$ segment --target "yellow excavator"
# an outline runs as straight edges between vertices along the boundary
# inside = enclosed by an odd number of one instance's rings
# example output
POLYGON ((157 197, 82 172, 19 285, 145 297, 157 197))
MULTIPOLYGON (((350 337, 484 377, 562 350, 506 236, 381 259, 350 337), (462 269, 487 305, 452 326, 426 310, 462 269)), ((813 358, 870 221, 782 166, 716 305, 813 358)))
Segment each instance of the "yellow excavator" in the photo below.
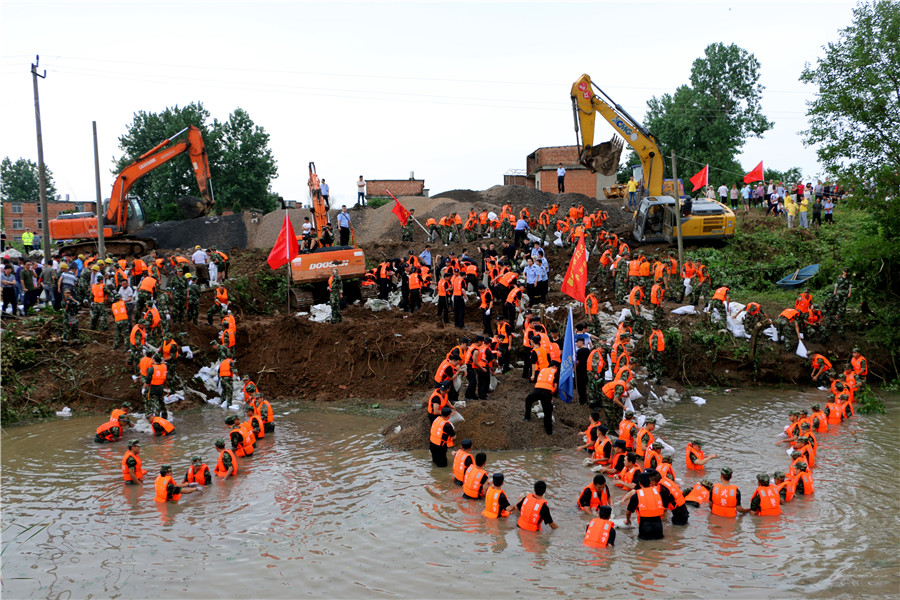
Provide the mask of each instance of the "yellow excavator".
POLYGON ((641 160, 642 197, 635 213, 634 240, 644 243, 673 242, 677 240, 676 217, 681 219, 682 240, 692 242, 734 237, 735 215, 730 208, 718 202, 704 199, 689 200, 684 203, 681 217, 676 214, 676 199, 666 193, 675 193, 674 182, 664 180, 664 158, 661 154, 658 139, 593 83, 588 75, 584 74, 572 85, 571 94, 576 132, 580 134, 579 162, 591 171, 610 175, 615 173, 623 146, 618 137, 597 146, 593 145, 595 117, 599 113, 636 152, 641 160), (594 90, 607 99, 601 98, 594 90))

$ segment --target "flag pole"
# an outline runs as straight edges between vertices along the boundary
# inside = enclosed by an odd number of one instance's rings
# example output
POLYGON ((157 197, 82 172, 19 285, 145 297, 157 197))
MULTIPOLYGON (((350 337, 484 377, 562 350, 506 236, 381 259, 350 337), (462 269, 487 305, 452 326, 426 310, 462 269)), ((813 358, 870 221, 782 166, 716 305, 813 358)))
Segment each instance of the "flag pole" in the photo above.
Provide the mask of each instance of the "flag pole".
MULTIPOLYGON (((287 315, 291 314, 290 302, 291 290, 291 268, 290 245, 287 239, 285 240, 287 264, 286 262, 287 272, 287 290, 286 301, 287 315)), ((289 219, 287 207, 285 207, 285 217, 286 223, 289 223, 289 219)))
MULTIPOLYGON (((429 234, 428 230, 412 215, 408 215, 408 218, 410 218, 427 234, 429 234)), ((395 202, 399 204, 399 200, 388 190, 385 187, 385 190, 395 202)))

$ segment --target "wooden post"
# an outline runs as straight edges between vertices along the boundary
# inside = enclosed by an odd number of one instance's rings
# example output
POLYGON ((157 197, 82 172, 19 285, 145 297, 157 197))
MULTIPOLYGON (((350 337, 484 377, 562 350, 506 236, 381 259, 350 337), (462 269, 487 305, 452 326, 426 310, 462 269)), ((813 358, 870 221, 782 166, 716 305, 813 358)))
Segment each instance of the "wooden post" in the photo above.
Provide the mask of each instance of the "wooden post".
POLYGON ((38 78, 46 78, 46 69, 42 75, 38 74, 37 69, 39 62, 39 56, 36 56, 36 62, 30 66, 33 79, 33 88, 35 109, 39 180, 39 193, 42 222, 41 233, 41 242, 45 265, 50 265, 51 254, 49 231, 49 215, 46 188, 46 173, 43 155, 41 120, 40 115, 38 85, 38 78))

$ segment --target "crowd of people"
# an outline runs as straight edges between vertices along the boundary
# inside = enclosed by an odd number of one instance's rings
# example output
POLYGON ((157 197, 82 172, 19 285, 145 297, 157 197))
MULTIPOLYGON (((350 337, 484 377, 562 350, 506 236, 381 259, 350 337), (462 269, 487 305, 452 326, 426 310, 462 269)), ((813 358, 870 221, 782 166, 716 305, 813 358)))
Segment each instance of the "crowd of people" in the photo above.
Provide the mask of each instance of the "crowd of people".
POLYGON ((737 184, 733 184, 730 190, 724 183, 717 188, 708 185, 706 192, 706 198, 715 199, 737 211, 742 205, 744 213, 749 213, 752 207, 765 208, 765 216, 785 216, 788 229, 798 226, 804 228, 834 223, 834 207, 846 194, 838 185, 826 181, 808 182, 804 184, 802 180, 794 183, 769 180, 768 183, 744 184, 739 188, 737 184))

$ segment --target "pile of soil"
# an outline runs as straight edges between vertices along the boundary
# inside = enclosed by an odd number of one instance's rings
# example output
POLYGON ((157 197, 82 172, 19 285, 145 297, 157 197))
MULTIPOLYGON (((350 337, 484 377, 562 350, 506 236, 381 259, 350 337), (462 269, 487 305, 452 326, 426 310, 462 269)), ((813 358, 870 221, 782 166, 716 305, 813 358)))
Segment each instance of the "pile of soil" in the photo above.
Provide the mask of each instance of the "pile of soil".
POLYGON ((214 246, 221 250, 236 248, 242 249, 247 247, 248 237, 244 214, 224 216, 210 216, 180 221, 166 221, 151 223, 134 235, 143 239, 151 238, 156 240, 158 249, 192 249, 196 244, 206 249, 214 246))
MULTIPOLYGON (((567 404, 558 400, 554 401, 554 423, 553 434, 549 436, 543 431, 543 420, 533 415, 530 422, 524 422, 525 397, 533 388, 533 384, 521 378, 521 372, 512 371, 503 376, 495 392, 486 400, 467 400, 465 408, 458 409, 465 421, 455 425, 457 446, 463 439, 470 438, 476 448, 489 450, 528 449, 552 446, 567 448, 584 443, 581 434, 589 422, 590 408, 577 403, 567 404)), ((392 448, 403 450, 421 449, 427 447, 430 429, 430 425, 425 407, 418 407, 392 420, 382 431, 385 443, 392 448)), ((423 406, 431 391, 421 396, 423 406)))

